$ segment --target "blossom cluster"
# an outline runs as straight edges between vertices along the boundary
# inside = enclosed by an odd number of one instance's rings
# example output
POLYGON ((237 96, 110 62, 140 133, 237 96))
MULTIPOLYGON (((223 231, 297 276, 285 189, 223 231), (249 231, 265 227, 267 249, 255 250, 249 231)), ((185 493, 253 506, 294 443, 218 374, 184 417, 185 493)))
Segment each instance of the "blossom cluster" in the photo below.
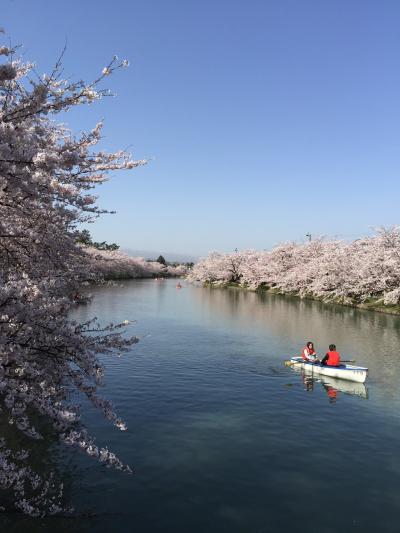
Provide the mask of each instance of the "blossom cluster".
POLYGON ((132 257, 119 250, 107 251, 109 250, 101 250, 88 246, 90 247, 82 247, 86 254, 90 257, 91 263, 91 269, 99 274, 105 279, 121 279, 142 278, 165 277, 176 277, 185 275, 188 269, 183 265, 174 266, 161 264, 156 261, 149 261, 142 257, 132 257))
POLYGON ((248 251, 223 254, 213 252, 206 258, 197 263, 189 274, 189 279, 209 283, 217 284, 233 282, 255 289, 262 287, 271 289, 286 294, 294 294, 301 297, 310 296, 329 301, 338 301, 345 303, 360 304, 372 299, 385 305, 400 305, 400 227, 394 227, 389 229, 379 229, 374 236, 349 242, 341 241, 328 241, 321 238, 304 244, 290 243, 282 244, 269 251, 248 251))
POLYGON ((146 162, 135 161, 125 152, 108 153, 94 149, 101 138, 102 123, 97 124, 92 130, 76 135, 55 120, 58 113, 68 111, 72 106, 88 104, 109 92, 98 88, 105 76, 126 65, 115 57, 94 82, 87 84, 62 79, 61 57, 50 75, 38 77, 31 65, 20 61, 11 48, 1 46, 0 51, 0 148, 0 419, 3 429, 0 444, 0 488, 12 494, 13 507, 33 515, 58 512, 62 508, 60 487, 56 487, 51 475, 46 477, 32 469, 28 452, 22 452, 17 445, 23 438, 32 442, 26 449, 35 454, 35 444, 44 440, 43 422, 61 442, 75 445, 104 464, 130 471, 108 448, 99 448, 81 425, 80 406, 72 402, 71 393, 84 395, 120 430, 126 430, 124 422, 115 414, 111 404, 97 393, 104 372, 98 354, 113 355, 126 351, 138 340, 134 337, 127 338, 122 328, 126 323, 101 326, 95 319, 81 325, 68 317, 81 283, 98 280, 99 274, 90 257, 76 242, 80 223, 95 220, 103 211, 97 206, 93 188, 106 180, 110 171, 134 168, 146 162))

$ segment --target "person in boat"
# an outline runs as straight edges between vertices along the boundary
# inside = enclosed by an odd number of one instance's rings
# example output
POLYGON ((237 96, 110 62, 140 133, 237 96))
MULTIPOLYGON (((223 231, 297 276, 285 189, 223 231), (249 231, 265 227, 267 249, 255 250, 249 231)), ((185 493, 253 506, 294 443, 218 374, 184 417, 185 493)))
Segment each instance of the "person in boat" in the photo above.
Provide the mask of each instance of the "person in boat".
POLYGON ((340 353, 336 351, 336 347, 334 344, 330 344, 332 345, 329 345, 329 350, 321 361, 321 365, 333 366, 335 367, 340 366, 340 353))
POLYGON ((317 360, 316 351, 315 351, 313 342, 309 341, 303 349, 301 355, 302 358, 306 361, 314 362, 317 360))

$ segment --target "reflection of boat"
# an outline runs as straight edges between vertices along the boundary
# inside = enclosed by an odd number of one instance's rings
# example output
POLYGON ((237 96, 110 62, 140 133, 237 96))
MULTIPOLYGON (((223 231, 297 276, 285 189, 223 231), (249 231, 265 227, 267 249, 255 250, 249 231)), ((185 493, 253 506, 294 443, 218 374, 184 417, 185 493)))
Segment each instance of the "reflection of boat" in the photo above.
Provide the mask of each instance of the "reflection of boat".
POLYGON ((312 391, 314 388, 314 384, 321 383, 331 401, 336 400, 338 391, 346 394, 360 397, 364 399, 368 399, 368 390, 364 383, 333 378, 321 375, 317 377, 311 375, 311 373, 304 371, 298 364, 293 367, 294 371, 301 373, 304 385, 307 391, 312 391))
POLYGON ((325 376, 321 376, 317 379, 324 385, 329 386, 333 388, 346 394, 358 396, 368 400, 368 390, 364 384, 359 382, 345 380, 332 378, 329 378, 325 376))
POLYGON ((318 376, 323 375, 328 377, 337 379, 364 383, 368 375, 368 368, 345 364, 335 367, 319 364, 321 363, 313 363, 305 361, 300 357, 294 357, 290 359, 290 366, 302 368, 308 375, 318 376))
POLYGON ((368 399, 368 390, 364 383, 360 383, 356 381, 349 381, 344 379, 340 379, 330 378, 326 376, 320 376, 317 378, 311 378, 315 381, 322 384, 328 395, 331 396, 331 390, 342 392, 351 396, 358 396, 362 398, 368 399))

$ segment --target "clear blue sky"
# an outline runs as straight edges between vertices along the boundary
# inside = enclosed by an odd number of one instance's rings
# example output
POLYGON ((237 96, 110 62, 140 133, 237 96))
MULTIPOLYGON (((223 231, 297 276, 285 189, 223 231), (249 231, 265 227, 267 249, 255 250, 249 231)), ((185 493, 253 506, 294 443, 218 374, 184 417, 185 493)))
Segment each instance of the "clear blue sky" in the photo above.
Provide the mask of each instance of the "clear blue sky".
POLYGON ((95 239, 114 241, 131 248, 202 255, 212 250, 267 248, 282 240, 302 240, 307 232, 350 239, 370 233, 371 227, 400 223, 400 3, 396 0, 133 0, 52 2, 48 0, 1 0, 0 23, 14 43, 23 43, 25 58, 36 61, 40 73, 49 69, 68 39, 65 72, 75 78, 92 79, 114 54, 130 60, 131 67, 108 79, 108 85, 119 95, 68 115, 71 128, 77 130, 93 126, 98 118, 105 117, 104 146, 110 150, 130 146, 136 158, 152 158, 147 166, 113 178, 99 190, 101 206, 118 210, 90 227, 95 239))

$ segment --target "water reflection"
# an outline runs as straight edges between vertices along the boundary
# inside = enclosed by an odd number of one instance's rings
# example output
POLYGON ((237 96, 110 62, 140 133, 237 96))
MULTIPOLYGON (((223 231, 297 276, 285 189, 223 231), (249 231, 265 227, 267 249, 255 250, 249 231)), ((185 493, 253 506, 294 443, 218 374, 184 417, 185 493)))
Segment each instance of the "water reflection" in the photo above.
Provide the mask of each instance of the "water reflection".
MULTIPOLYGON (((7 488, 0 489, 0 531, 12 532, 11 525, 12 521, 19 512, 14 505, 15 498, 13 492, 7 485, 7 471, 14 471, 14 460, 18 468, 23 468, 23 472, 30 471, 34 474, 34 483, 29 482, 29 474, 26 481, 22 475, 16 485, 23 488, 22 493, 29 503, 39 511, 48 508, 46 498, 53 499, 53 502, 62 506, 69 507, 71 487, 75 470, 69 463, 71 454, 69 450, 60 450, 57 437, 53 429, 43 416, 35 416, 35 427, 43 438, 34 441, 30 438, 24 435, 10 422, 11 414, 3 405, 0 414, 0 436, 5 442, 5 448, 14 452, 24 450, 28 452, 26 460, 19 460, 12 456, 7 456, 7 452, 3 452, 9 465, 2 464, 5 474, 2 481, 7 488)), ((21 522, 29 519, 25 517, 20 517, 21 522)))
POLYGON ((291 368, 292 371, 300 374, 302 382, 304 386, 304 390, 308 392, 313 392, 315 387, 320 386, 326 393, 330 403, 336 403, 341 393, 352 396, 356 396, 364 399, 368 399, 368 388, 362 383, 354 382, 322 376, 318 377, 319 378, 312 377, 301 369, 291 368))
POLYGON ((208 310, 212 320, 225 321, 229 327, 242 330, 245 328, 263 330, 271 345, 271 336, 280 348, 287 352, 273 355, 283 359, 298 353, 306 340, 313 339, 318 353, 325 353, 330 343, 335 343, 344 359, 354 359, 358 365, 369 367, 369 378, 384 385, 385 396, 389 396, 393 399, 398 399, 398 390, 400 378, 400 317, 382 313, 374 312, 336 305, 265 293, 255 293, 237 289, 197 289, 196 296, 200 308, 208 310))
POLYGON ((186 285, 184 291, 176 290, 176 279, 159 282, 144 280, 124 283, 123 287, 98 289, 92 306, 76 308, 81 321, 95 314, 104 322, 137 319, 132 332, 139 335, 150 333, 126 356, 108 365, 105 384, 105 395, 113 400, 130 429, 120 437, 92 411, 87 418, 89 430, 135 468, 137 475, 129 478, 84 462, 81 475, 74 474, 74 502, 101 515, 95 523, 82 519, 78 531, 126 531, 192 533, 294 531, 374 533, 378 531, 398 532, 400 469, 398 449, 400 421, 399 372, 400 318, 284 297, 233 290, 207 289, 186 285), (351 359, 370 368, 370 399, 365 385, 322 377, 310 379, 283 366, 283 361, 300 350, 308 338, 315 340, 320 355, 334 341, 345 359, 351 359), (310 514, 310 501, 330 501, 330 507, 317 505, 310 514))

